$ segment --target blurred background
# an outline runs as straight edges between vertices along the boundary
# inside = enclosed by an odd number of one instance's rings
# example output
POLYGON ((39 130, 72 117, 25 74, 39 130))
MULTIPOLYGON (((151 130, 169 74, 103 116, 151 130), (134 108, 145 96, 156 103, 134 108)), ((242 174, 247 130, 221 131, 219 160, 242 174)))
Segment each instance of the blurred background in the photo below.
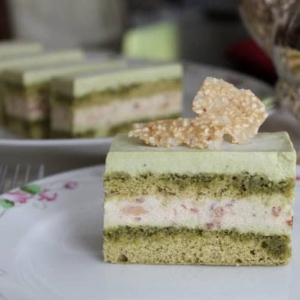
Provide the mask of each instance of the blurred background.
MULTIPOLYGON (((49 48, 62 48, 81 47, 88 51, 105 50, 129 57, 167 61, 177 61, 195 63, 196 69, 190 68, 184 87, 193 94, 186 94, 187 99, 192 99, 201 81, 198 75, 199 67, 205 76, 221 77, 238 86, 245 83, 242 78, 247 79, 245 86, 249 88, 262 86, 269 91, 258 94, 262 101, 270 99, 269 117, 262 127, 262 131, 288 131, 297 150, 300 164, 300 132, 299 128, 300 114, 300 41, 299 37, 300 27, 300 2, 296 0, 83 0, 0 0, 0 40, 16 39, 37 41, 49 48), (227 75, 227 70, 234 70, 253 76, 254 80, 239 73, 231 72, 227 75), (278 59, 274 59, 273 51, 277 47, 278 59)), ((93 151, 74 148, 74 154, 70 155, 70 148, 49 152, 49 161, 60 161, 60 164, 55 163, 48 173, 54 173, 63 169, 79 167, 99 163, 99 148, 96 147, 93 151)), ((9 146, 1 152, 2 157, 15 157, 20 149, 11 150, 9 146)), ((37 152, 41 161, 45 160, 45 153, 37 152)), ((27 157, 33 157, 32 149, 28 149, 27 157)), ((103 153, 107 151, 109 145, 105 143, 103 153)))
POLYGON ((38 41, 49 47, 70 47, 79 46, 90 49, 102 48, 128 56, 133 57, 167 60, 182 60, 224 67, 237 70, 254 76, 270 84, 275 83, 277 77, 271 61, 261 48, 251 39, 242 22, 238 10, 237 1, 229 0, 124 0, 0 0, 0 40, 15 38, 38 41))

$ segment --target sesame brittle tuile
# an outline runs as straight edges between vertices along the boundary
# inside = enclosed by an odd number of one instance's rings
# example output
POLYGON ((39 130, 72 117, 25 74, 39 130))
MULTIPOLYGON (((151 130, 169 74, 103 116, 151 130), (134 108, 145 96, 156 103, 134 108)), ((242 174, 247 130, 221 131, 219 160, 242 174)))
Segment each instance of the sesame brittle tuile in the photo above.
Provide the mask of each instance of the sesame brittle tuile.
POLYGON ((217 148, 225 138, 233 143, 242 144, 249 142, 257 133, 260 126, 265 120, 267 116, 264 105, 250 90, 237 89, 231 84, 219 79, 208 77, 203 83, 193 102, 192 109, 198 116, 190 119, 184 118, 154 121, 147 123, 142 123, 134 124, 132 129, 129 133, 129 137, 137 137, 143 140, 147 144, 154 146, 158 146, 167 147, 181 145, 186 145, 193 148, 217 148))
POLYGON ((246 143, 256 135, 260 126, 265 120, 267 116, 264 105, 250 90, 238 89, 231 84, 224 81, 225 80, 208 77, 203 83, 193 102, 192 108, 201 118, 203 122, 207 124, 212 123, 223 127, 224 135, 227 134, 233 143, 243 144, 246 143))
POLYGON ((154 146, 171 147, 171 146, 186 145, 193 148, 214 148, 223 141, 223 134, 221 130, 218 126, 208 126, 202 123, 200 118, 197 117, 192 119, 184 118, 154 121, 147 123, 137 123, 133 125, 133 130, 129 132, 129 137, 138 137, 144 141, 147 144, 154 146))

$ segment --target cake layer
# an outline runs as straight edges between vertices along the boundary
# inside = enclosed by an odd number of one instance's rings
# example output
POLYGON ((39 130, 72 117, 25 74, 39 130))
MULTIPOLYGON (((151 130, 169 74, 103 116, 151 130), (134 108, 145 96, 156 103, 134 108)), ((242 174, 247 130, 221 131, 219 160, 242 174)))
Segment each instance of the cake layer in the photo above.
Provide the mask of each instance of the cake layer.
POLYGON ((232 144, 224 141, 218 150, 211 150, 205 149, 201 150, 187 147, 178 147, 164 148, 147 146, 137 139, 129 138, 125 135, 118 136, 113 142, 106 160, 106 175, 112 173, 125 172, 132 176, 138 176, 141 174, 174 174, 179 174, 191 176, 199 174, 226 174, 234 176, 243 173, 254 176, 258 175, 270 181, 278 182, 288 180, 295 177, 295 171, 296 155, 291 142, 287 133, 283 132, 276 133, 259 133, 255 137, 249 144, 241 145, 232 144))
POLYGON ((80 74, 56 78, 52 84, 51 121, 51 129, 53 137, 105 137, 114 135, 117 132, 125 132, 133 122, 154 120, 180 116, 182 109, 182 70, 180 64, 159 64, 139 63, 129 63, 130 68, 119 70, 111 70, 102 74, 93 72, 88 74, 80 74))
MULTIPOLYGON (((145 122, 152 121, 155 119, 153 118, 148 118, 136 119, 129 121, 118 123, 113 126, 103 126, 95 125, 94 127, 86 128, 86 125, 81 128, 78 126, 76 127, 76 131, 71 130, 65 130, 71 126, 64 127, 64 129, 51 129, 51 134, 52 138, 69 138, 76 137, 80 138, 85 137, 110 137, 114 136, 119 133, 128 133, 132 127, 133 122, 145 122)), ((167 114, 157 116, 161 119, 166 119, 179 117, 179 113, 174 114, 167 114)), ((54 127, 58 127, 56 124, 54 127)))
POLYGON ((9 69, 4 72, 4 80, 12 85, 30 86, 39 84, 45 82, 47 82, 54 77, 66 75, 74 73, 74 74, 82 72, 94 71, 103 72, 113 69, 117 70, 124 68, 128 65, 124 59, 120 59, 110 60, 105 56, 101 57, 100 54, 98 59, 83 59, 79 61, 70 63, 66 62, 62 62, 58 64, 48 64, 33 66, 35 65, 23 66, 16 67, 13 69, 9 69))
POLYGON ((38 52, 42 51, 42 47, 43 48, 41 44, 36 42, 30 42, 18 40, 11 40, 9 41, 1 41, 0 44, 0 60, 4 59, 3 60, 8 58, 8 57, 20 55, 37 53, 38 52))
POLYGON ((47 64, 60 63, 73 62, 81 60, 85 57, 83 53, 80 49, 70 49, 68 50, 46 51, 33 55, 25 55, 14 57, 9 57, 4 60, 0 61, 0 72, 3 72, 4 70, 22 67, 23 66, 36 65, 47 64))
POLYGON ((104 260, 109 262, 118 263, 168 264, 195 264, 218 265, 279 265, 287 263, 291 255, 291 245, 290 236, 282 235, 267 235, 251 233, 239 233, 236 231, 208 231, 196 229, 191 229, 183 227, 169 227, 161 228, 142 226, 134 227, 124 226, 104 230, 104 242, 103 246, 104 260))
POLYGON ((75 132, 59 130, 55 130, 51 129, 51 133, 50 137, 53 139, 60 139, 79 138, 87 138, 106 137, 111 136, 107 130, 105 129, 93 129, 85 131, 75 132))
POLYGON ((115 69, 125 67, 126 63, 124 59, 112 60, 104 60, 105 56, 101 59, 84 59, 80 61, 71 63, 49 64, 34 66, 25 66, 10 70, 5 71, 3 74, 3 83, 5 90, 5 110, 9 116, 11 116, 30 121, 46 120, 50 121, 50 88, 51 78, 58 75, 81 72, 92 70, 104 71, 111 68, 115 69))
POLYGON ((45 138, 49 137, 49 122, 46 120, 41 120, 29 121, 12 116, 8 116, 6 124, 9 129, 16 134, 24 138, 38 139, 45 138))
POLYGON ((257 195, 250 198, 238 201, 231 198, 224 198, 220 201, 215 199, 208 198, 201 201, 195 201, 195 199, 184 198, 182 199, 174 197, 171 201, 165 202, 152 196, 146 196, 137 198, 138 199, 106 201, 104 205, 105 216, 104 217, 104 229, 122 226, 154 226, 158 228, 171 226, 178 227, 197 228, 205 230, 237 230, 241 233, 245 233, 249 232, 270 235, 280 235, 284 234, 289 235, 291 231, 293 219, 292 218, 293 213, 289 204, 285 204, 283 197, 276 197, 269 199, 268 204, 264 203, 257 195))
POLYGON ((205 173, 193 174, 169 173, 165 174, 141 173, 137 176, 132 176, 125 172, 106 172, 104 180, 106 195, 106 201, 117 198, 122 199, 151 195, 167 200, 171 199, 175 196, 181 198, 194 198, 197 202, 208 197, 220 200, 225 197, 230 197, 237 200, 246 198, 253 195, 260 197, 262 202, 268 203, 269 199, 279 196, 284 197, 286 203, 290 203, 294 200, 295 192, 295 177, 287 177, 279 181, 271 180, 264 174, 250 174, 247 172, 233 174, 221 173, 205 173))
POLYGON ((7 115, 21 119, 30 121, 34 121, 44 119, 49 119, 49 104, 48 97, 43 91, 39 91, 32 89, 27 91, 25 90, 20 93, 7 93, 5 99, 5 110, 7 115))
MULTIPOLYGON (((176 91, 182 91, 182 82, 180 78, 171 78, 158 81, 147 82, 130 85, 115 87, 113 85, 105 90, 98 92, 92 92, 80 97, 75 97, 70 95, 66 95, 57 91, 53 92, 52 99, 53 97, 53 104, 66 107, 74 107, 79 108, 89 106, 92 104, 96 104, 103 105, 111 103, 112 100, 118 99, 127 100, 131 100, 137 98, 146 98, 151 97, 156 94, 165 93, 176 91)), ((55 91, 55 85, 54 88, 55 91)))
POLYGON ((112 71, 104 73, 94 72, 83 74, 79 74, 76 76, 67 76, 61 77, 53 82, 53 90, 62 94, 71 96, 78 98, 94 93, 110 90, 117 90, 121 88, 127 89, 127 87, 133 86, 146 83, 156 82, 163 80, 177 79, 182 77, 182 68, 180 64, 156 64, 143 63, 139 64, 131 64, 131 68, 116 71, 112 71))
POLYGON ((138 97, 128 100, 120 98, 111 99, 112 101, 103 105, 95 103, 81 108, 71 108, 67 109, 63 107, 56 105, 53 106, 51 119, 52 119, 51 129, 58 130, 76 132, 83 132, 93 128, 105 129, 108 131, 113 127, 123 123, 127 123, 131 121, 137 121, 142 119, 146 120, 156 118, 161 118, 173 115, 179 115, 181 111, 182 101, 182 96, 181 91, 172 91, 161 93, 158 92, 151 96, 147 97, 138 97))

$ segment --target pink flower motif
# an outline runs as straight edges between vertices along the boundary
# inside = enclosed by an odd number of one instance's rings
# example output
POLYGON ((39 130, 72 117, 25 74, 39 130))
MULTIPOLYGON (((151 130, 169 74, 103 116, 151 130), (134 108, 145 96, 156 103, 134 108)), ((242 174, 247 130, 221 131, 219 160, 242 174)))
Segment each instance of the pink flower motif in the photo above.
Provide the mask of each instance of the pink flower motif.
POLYGON ((12 199, 13 202, 20 203, 22 204, 27 202, 27 201, 33 197, 33 195, 30 195, 22 191, 16 190, 18 191, 11 191, 7 193, 8 195, 13 196, 12 199))
POLYGON ((57 193, 53 193, 53 192, 51 193, 48 189, 44 189, 39 195, 39 196, 38 200, 42 201, 45 200, 49 202, 52 201, 56 200, 58 195, 57 193))
POLYGON ((66 189, 70 189, 70 190, 74 189, 78 186, 78 182, 73 181, 70 181, 66 182, 64 186, 66 189))
POLYGON ((300 181, 300 175, 298 175, 297 177, 296 175, 296 180, 299 181, 300 181))

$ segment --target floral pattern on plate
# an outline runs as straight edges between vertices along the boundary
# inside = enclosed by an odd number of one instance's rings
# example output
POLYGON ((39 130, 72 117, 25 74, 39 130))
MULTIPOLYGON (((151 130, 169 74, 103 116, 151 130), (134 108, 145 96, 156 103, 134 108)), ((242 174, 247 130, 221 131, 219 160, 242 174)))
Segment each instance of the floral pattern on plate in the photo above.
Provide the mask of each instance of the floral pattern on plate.
POLYGON ((0 219, 9 209, 16 207, 21 206, 30 202, 34 202, 39 204, 43 202, 43 205, 33 205, 36 207, 42 208, 46 208, 47 203, 49 203, 58 200, 61 193, 64 191, 66 192, 76 190, 80 184, 87 184, 91 182, 91 178, 96 178, 100 176, 97 172, 93 171, 87 176, 69 179, 61 180, 56 180, 52 182, 47 181, 47 184, 43 184, 43 180, 39 182, 35 183, 31 183, 12 190, 0 196, 0 219))

